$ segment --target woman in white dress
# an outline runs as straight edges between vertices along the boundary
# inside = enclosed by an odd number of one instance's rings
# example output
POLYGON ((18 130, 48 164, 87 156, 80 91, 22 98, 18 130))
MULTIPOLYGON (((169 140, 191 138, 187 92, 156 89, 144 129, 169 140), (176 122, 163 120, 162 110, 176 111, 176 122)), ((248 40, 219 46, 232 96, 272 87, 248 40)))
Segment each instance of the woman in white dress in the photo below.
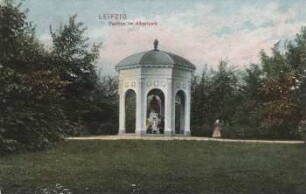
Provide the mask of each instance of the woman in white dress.
POLYGON ((215 138, 221 138, 221 125, 219 120, 216 120, 215 124, 214 125, 213 133, 212 137, 215 138))

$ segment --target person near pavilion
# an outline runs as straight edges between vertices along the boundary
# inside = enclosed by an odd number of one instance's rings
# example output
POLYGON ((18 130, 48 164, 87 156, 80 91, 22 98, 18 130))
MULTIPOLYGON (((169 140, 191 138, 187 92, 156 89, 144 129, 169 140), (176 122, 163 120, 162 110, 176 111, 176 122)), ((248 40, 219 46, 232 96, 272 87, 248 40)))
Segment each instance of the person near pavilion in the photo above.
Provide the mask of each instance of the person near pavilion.
POLYGON ((215 138, 221 138, 221 124, 219 120, 220 119, 217 119, 214 124, 212 137, 215 138))
POLYGON ((158 134, 159 131, 158 126, 158 121, 156 117, 155 116, 152 120, 152 131, 154 134, 158 134))

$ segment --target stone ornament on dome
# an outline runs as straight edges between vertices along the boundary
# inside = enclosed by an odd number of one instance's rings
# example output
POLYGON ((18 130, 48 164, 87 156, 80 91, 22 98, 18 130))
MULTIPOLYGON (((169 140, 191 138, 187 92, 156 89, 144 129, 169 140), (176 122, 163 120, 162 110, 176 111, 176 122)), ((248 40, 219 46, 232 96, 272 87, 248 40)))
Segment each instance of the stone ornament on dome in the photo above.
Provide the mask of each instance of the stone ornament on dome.
POLYGON ((158 51, 158 45, 159 41, 156 39, 155 39, 153 44, 154 46, 154 50, 157 51, 158 51))

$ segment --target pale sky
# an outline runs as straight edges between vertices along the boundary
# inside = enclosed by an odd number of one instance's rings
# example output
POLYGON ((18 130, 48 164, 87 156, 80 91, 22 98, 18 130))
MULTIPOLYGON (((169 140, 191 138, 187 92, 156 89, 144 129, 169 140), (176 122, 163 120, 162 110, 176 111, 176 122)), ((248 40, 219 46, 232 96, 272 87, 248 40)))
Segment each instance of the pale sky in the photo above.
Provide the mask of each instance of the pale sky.
POLYGON ((49 32, 49 26, 58 26, 60 22, 67 22, 69 16, 78 14, 78 20, 84 23, 88 28, 87 35, 93 42, 103 42, 98 66, 110 73, 114 73, 114 66, 122 59, 134 53, 153 49, 154 38, 159 40, 159 49, 174 53, 182 56, 196 65, 199 70, 206 64, 210 67, 215 68, 221 59, 226 59, 229 63, 239 67, 244 67, 250 64, 259 62, 259 51, 264 48, 267 52, 278 40, 292 39, 300 30, 301 26, 306 25, 306 0, 231 0, 202 0, 176 0, 133 0, 115 0, 109 1, 101 0, 23 0, 23 7, 29 9, 28 19, 37 25, 36 31, 38 38, 48 46, 51 40, 49 32), (109 26, 109 20, 99 20, 99 14, 126 14, 127 19, 119 22, 131 22, 144 21, 157 22, 157 25, 148 27, 130 26, 109 26))

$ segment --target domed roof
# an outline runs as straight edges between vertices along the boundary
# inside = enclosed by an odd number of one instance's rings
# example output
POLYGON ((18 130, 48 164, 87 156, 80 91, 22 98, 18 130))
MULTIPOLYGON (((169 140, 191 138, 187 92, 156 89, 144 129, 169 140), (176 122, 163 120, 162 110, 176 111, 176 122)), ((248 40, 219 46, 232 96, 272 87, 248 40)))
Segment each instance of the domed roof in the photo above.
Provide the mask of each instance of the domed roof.
POLYGON ((154 45, 154 50, 151 50, 134 54, 125 58, 118 63, 115 67, 117 71, 119 70, 136 68, 149 67, 161 67, 172 68, 174 67, 183 69, 188 70, 195 70, 196 68, 193 64, 186 59, 177 55, 165 51, 161 51, 157 49, 157 44, 158 44, 157 40, 155 40, 154 45))

